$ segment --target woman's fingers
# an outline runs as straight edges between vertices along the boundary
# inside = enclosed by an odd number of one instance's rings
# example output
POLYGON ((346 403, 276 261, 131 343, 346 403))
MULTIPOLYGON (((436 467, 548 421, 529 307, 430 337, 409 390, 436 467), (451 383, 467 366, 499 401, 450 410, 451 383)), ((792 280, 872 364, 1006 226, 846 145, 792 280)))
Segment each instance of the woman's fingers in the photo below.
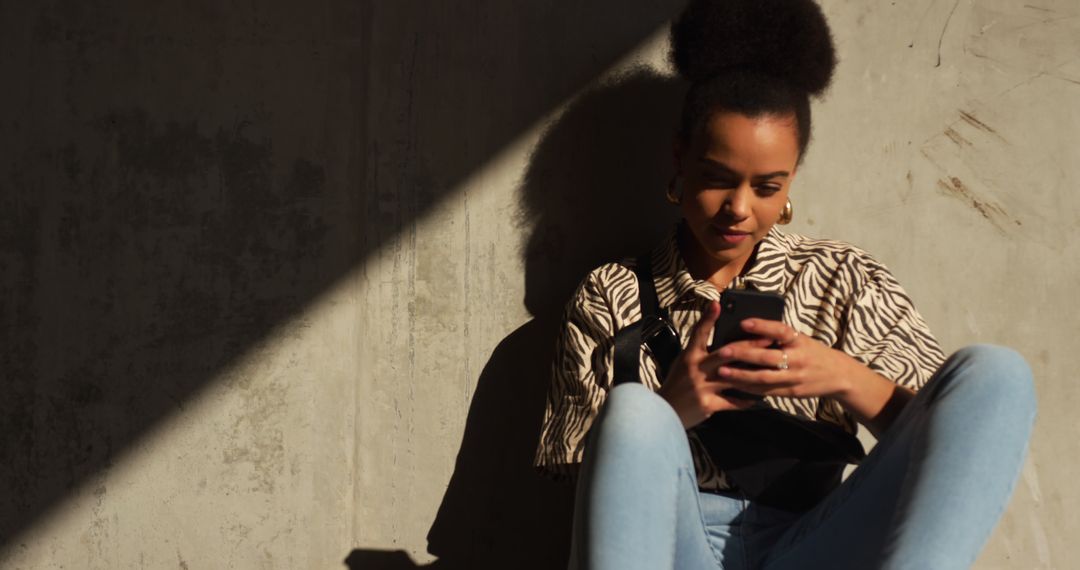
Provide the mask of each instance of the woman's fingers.
POLYGON ((721 366, 730 362, 740 362, 765 368, 778 369, 781 364, 786 364, 789 369, 797 364, 793 359, 797 358, 798 354, 789 350, 742 345, 740 346, 730 346, 730 350, 717 365, 721 366))
POLYGON ((714 326, 719 313, 719 304, 715 301, 710 301, 702 316, 696 324, 691 334, 689 346, 698 348, 702 351, 707 351, 709 336, 714 326))
POLYGON ((722 364, 740 359, 737 356, 739 351, 745 348, 755 348, 762 349, 773 344, 773 339, 767 338, 756 338, 745 340, 732 342, 717 349, 708 354, 706 358, 701 361, 700 366, 707 374, 714 375, 716 368, 722 364))
POLYGON ((778 370, 774 368, 767 368, 751 369, 732 366, 722 366, 717 370, 716 382, 721 383, 730 383, 734 387, 741 389, 745 386, 759 385, 763 387, 768 386, 776 386, 791 385, 799 383, 794 374, 787 370, 778 370))
POLYGON ((743 329, 748 332, 777 341, 782 344, 789 344, 795 340, 798 336, 797 331, 792 327, 780 321, 752 318, 742 320, 741 325, 743 329))

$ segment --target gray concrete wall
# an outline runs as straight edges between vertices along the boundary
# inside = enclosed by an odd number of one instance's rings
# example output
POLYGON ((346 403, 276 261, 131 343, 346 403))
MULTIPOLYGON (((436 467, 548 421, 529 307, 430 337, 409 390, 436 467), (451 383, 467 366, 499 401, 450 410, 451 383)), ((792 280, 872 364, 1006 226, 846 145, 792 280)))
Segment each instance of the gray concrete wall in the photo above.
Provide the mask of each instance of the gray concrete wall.
MULTIPOLYGON (((536 479, 528 465, 538 429, 553 335, 562 304, 582 273, 601 261, 651 244, 674 214, 660 197, 670 172, 668 141, 682 87, 666 74, 663 29, 682 2, 654 0, 552 6, 504 2, 131 2, 48 0, 0 7, 0 375, 0 568, 398 568, 557 567, 566 554, 570 490, 536 479)), ((1068 356, 1080 330, 1069 311, 1078 280, 1080 104, 1080 6, 1067 0, 1025 4, 1001 1, 825 2, 842 60, 830 95, 815 108, 815 140, 793 189, 795 231, 853 241, 880 257, 905 285, 948 351, 975 342, 1007 343, 1028 356, 1036 374, 1041 409, 1023 477, 977 568, 1070 568, 1077 551, 1076 434, 1070 411, 1080 399, 1068 356)))

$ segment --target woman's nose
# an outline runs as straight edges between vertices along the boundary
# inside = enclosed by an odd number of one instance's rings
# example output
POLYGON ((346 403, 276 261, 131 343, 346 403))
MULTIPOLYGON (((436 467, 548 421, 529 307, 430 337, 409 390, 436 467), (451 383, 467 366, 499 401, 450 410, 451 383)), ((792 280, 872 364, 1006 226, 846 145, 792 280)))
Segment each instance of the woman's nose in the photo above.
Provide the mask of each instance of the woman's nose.
POLYGON ((733 218, 738 219, 744 219, 750 215, 750 201, 752 197, 752 188, 747 183, 740 185, 732 190, 727 196, 724 202, 723 207, 724 211, 733 218))

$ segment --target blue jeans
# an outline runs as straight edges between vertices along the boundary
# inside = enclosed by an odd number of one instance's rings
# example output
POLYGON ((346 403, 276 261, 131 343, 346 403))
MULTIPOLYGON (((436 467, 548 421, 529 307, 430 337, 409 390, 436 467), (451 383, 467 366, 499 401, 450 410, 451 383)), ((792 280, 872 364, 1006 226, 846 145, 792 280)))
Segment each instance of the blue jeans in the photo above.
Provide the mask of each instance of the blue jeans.
POLYGON ((589 433, 577 486, 570 563, 571 570, 750 569, 949 569, 970 567, 1001 516, 1018 478, 1036 413, 1036 402, 1030 370, 1023 358, 1010 348, 977 344, 954 353, 903 410, 862 463, 827 498, 806 513, 792 513, 759 505, 737 494, 699 491, 685 430, 670 404, 641 384, 620 384, 611 390, 589 433))

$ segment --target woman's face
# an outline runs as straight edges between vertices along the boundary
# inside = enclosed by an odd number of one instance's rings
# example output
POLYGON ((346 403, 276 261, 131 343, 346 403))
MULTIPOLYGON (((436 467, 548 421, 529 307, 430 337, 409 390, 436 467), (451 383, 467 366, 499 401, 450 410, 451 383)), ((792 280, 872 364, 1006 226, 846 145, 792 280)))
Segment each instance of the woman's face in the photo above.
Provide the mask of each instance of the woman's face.
POLYGON ((675 144, 676 167, 682 179, 681 209, 688 226, 707 255, 722 263, 746 258, 777 221, 787 200, 789 187, 794 176, 799 152, 794 115, 784 117, 766 116, 751 118, 734 112, 721 112, 713 115, 703 131, 686 146, 675 144))

